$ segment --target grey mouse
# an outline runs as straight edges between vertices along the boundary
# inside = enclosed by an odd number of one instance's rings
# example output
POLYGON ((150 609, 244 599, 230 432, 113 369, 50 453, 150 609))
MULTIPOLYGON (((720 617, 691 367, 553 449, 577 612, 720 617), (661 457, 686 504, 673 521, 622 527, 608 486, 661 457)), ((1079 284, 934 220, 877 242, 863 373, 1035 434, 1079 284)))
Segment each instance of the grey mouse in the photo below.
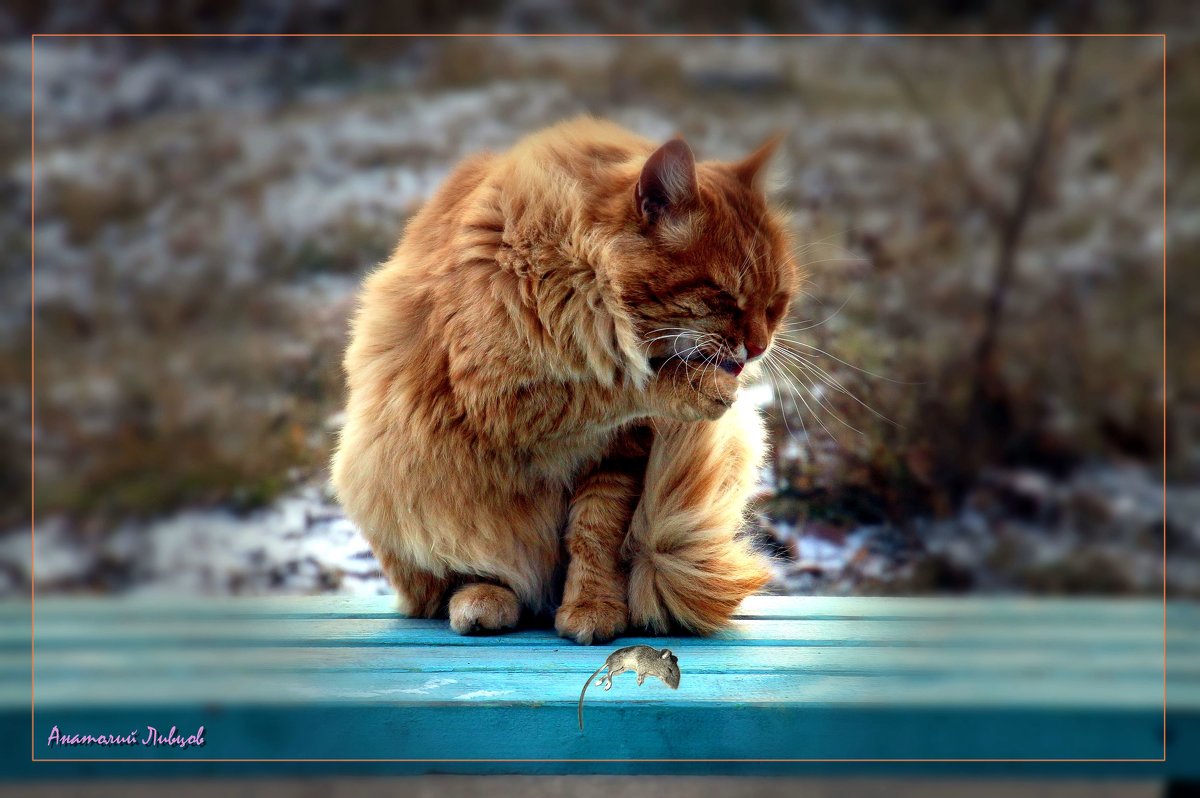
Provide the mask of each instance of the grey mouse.
POLYGON ((638 686, 642 685, 647 675, 656 676, 672 689, 677 689, 680 681, 680 671, 677 657, 668 649, 659 650, 647 645, 637 645, 619 649, 610 654, 603 665, 594 672, 585 683, 581 692, 578 708, 579 729, 583 731, 583 701, 587 688, 601 671, 607 668, 605 676, 595 681, 596 686, 603 686, 606 691, 611 688, 613 677, 629 670, 636 672, 638 686))

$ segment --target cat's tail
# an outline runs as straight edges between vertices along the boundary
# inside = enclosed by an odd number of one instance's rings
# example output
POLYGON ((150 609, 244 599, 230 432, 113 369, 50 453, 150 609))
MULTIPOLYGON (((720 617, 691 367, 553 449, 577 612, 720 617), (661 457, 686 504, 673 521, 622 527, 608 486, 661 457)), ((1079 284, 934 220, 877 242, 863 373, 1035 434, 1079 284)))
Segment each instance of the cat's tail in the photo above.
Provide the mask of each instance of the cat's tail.
POLYGON ((629 604, 632 622, 663 633, 676 626, 704 635, 726 625, 742 600, 760 590, 771 578, 769 559, 743 534, 748 504, 765 451, 763 423, 754 406, 738 401, 720 420, 689 423, 657 420, 643 494, 630 525, 625 552, 630 563, 629 604))

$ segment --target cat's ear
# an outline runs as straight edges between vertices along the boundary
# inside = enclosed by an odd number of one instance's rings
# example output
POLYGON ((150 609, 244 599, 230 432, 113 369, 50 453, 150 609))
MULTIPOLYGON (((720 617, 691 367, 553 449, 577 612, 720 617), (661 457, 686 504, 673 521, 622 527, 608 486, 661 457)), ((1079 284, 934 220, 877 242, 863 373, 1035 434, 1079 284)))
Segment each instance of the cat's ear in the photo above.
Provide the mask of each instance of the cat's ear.
POLYGON ((663 145, 650 155, 643 167, 635 191, 635 199, 637 210, 644 222, 649 225, 690 203, 696 194, 696 176, 694 155, 689 145, 681 137, 676 137, 663 145))
POLYGON ((757 189, 762 188, 764 167, 771 159, 778 147, 783 137, 781 132, 773 135, 748 156, 732 166, 735 176, 745 185, 750 188, 757 189))

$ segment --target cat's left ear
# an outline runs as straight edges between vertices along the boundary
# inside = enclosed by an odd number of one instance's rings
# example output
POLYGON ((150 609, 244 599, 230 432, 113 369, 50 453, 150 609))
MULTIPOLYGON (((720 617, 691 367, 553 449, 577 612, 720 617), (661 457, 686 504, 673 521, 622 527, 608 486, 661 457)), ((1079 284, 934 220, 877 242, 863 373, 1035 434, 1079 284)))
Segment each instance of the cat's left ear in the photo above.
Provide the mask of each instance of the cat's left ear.
POLYGON ((682 137, 676 137, 663 145, 650 155, 644 165, 635 188, 635 201, 638 213, 647 225, 651 225, 691 204, 696 194, 696 176, 694 155, 690 147, 682 137))
POLYGON ((735 176, 746 186, 753 189, 761 189, 763 185, 763 176, 764 168, 771 159, 783 138, 783 133, 775 133, 747 157, 731 166, 735 176))

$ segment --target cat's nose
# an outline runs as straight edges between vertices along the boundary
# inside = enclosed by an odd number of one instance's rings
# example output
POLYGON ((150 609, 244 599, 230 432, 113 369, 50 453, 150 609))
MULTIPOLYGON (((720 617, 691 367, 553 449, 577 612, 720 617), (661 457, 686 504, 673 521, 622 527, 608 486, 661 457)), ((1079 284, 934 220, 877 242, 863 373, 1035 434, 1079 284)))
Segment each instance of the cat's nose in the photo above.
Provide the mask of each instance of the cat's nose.
POLYGON ((762 355, 766 349, 767 346, 757 341, 748 340, 743 343, 747 356, 747 360, 753 359, 762 355))

